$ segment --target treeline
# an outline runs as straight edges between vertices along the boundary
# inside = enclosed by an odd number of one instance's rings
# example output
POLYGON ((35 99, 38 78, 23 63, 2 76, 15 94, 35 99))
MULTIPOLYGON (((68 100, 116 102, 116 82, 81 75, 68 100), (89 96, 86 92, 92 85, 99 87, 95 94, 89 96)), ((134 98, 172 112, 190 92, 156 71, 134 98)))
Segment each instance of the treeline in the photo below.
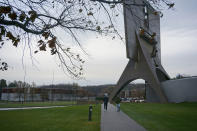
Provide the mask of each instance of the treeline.
MULTIPOLYGON (((65 84, 56 84, 46 85, 36 86, 36 84, 37 83, 33 82, 30 84, 26 82, 18 81, 8 82, 7 84, 6 80, 2 79, 0 81, 0 99, 3 92, 6 93, 11 93, 18 92, 19 96, 22 96, 19 94, 25 94, 25 92, 26 92, 33 95, 34 94, 41 94, 44 96, 50 92, 52 94, 76 94, 81 97, 82 96, 90 96, 101 97, 106 93, 110 94, 115 86, 116 85, 111 84, 103 85, 81 86, 77 84, 79 83, 65 84), (2 89, 5 88, 7 89, 2 89)), ((122 90, 123 94, 125 91, 136 92, 135 94, 139 94, 138 92, 144 92, 145 88, 144 84, 129 84, 122 90)))

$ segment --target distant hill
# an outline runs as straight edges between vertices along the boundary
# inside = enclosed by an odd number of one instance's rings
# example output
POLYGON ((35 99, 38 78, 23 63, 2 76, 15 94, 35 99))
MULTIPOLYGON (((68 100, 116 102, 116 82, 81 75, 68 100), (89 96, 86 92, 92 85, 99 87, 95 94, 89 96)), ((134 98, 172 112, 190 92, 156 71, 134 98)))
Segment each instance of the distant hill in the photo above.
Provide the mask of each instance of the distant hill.
MULTIPOLYGON (((106 85, 102 85, 92 86, 85 86, 81 87, 85 90, 87 90, 87 91, 92 93, 96 96, 102 95, 107 92, 108 92, 110 93, 116 85, 110 84, 106 85)), ((143 90, 145 89, 145 85, 144 84, 140 84, 141 83, 137 84, 128 84, 123 90, 123 91, 126 90, 143 90)))
MULTIPOLYGON (((116 85, 112 84, 100 85, 82 86, 81 86, 74 84, 59 84, 57 85, 45 85, 37 87, 39 88, 48 88, 69 90, 78 89, 82 89, 88 92, 94 96, 101 96, 105 93, 110 93, 116 85)), ((140 83, 138 84, 128 84, 123 90, 123 91, 126 90, 144 90, 145 88, 144 84, 140 84, 140 83)))

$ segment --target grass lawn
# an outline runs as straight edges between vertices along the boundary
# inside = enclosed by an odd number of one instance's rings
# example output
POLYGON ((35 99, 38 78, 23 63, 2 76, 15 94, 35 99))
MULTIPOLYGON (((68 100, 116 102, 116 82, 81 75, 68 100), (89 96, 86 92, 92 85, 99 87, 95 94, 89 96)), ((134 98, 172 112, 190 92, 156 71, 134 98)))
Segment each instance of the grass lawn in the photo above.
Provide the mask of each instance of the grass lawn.
POLYGON ((43 106, 59 106, 57 105, 61 106, 75 104, 77 103, 73 101, 60 101, 48 102, 50 101, 44 102, 27 102, 23 103, 17 102, 2 102, 1 100, 0 104, 0 108, 6 108, 13 107, 11 108, 18 107, 28 107, 43 106))
POLYGON ((148 130, 151 131, 196 131, 197 129, 197 103, 190 103, 170 104, 161 104, 143 103, 122 103, 121 106, 121 110, 127 114, 133 119, 136 121, 148 130))
POLYGON ((57 108, 45 109, 19 110, 7 111, 0 111, 0 131, 100 131, 100 108, 101 110, 100 104, 96 105, 93 105, 93 112, 92 121, 88 122, 88 109, 89 105, 78 105, 66 107, 57 108))

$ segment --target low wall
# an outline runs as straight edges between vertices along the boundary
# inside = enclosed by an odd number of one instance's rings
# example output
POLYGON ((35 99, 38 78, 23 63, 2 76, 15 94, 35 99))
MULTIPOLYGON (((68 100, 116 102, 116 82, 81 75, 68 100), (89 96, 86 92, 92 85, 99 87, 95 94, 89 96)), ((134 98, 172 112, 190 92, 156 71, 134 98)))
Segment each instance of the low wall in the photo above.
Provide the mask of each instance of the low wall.
MULTIPOLYGON (((168 80, 161 83, 163 92, 164 92, 168 100, 168 102, 174 103, 187 102, 197 102, 197 77, 190 77, 192 78, 187 78, 172 80, 168 80)), ((153 89, 149 87, 146 87, 146 101, 149 102, 159 102, 159 97, 158 97, 153 89)))
MULTIPOLYGON (((2 93, 1 100, 16 101, 42 101, 43 99, 41 95, 42 94, 34 94, 33 96, 30 94, 26 94, 25 97, 23 93, 20 94, 20 95, 17 93, 2 93)), ((76 96, 72 94, 55 94, 51 95, 51 93, 48 93, 46 96, 45 101, 49 100, 60 101, 62 100, 66 101, 81 100, 93 100, 91 101, 95 100, 95 97, 88 97, 86 96, 82 97, 76 96)))
POLYGON ((169 102, 177 103, 184 102, 197 102, 197 77, 190 77, 192 78, 187 78, 172 80, 170 80, 162 82, 162 88, 167 97, 169 102))

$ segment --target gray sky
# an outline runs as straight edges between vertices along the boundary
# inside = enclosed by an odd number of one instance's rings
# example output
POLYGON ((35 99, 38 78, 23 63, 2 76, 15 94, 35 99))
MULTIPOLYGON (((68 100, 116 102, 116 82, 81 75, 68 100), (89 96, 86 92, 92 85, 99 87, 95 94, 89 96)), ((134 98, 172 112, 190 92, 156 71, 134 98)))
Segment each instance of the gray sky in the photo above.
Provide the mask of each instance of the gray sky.
MULTIPOLYGON (((23 60, 25 67, 22 66, 22 51, 24 47, 15 48, 12 46, 6 45, 0 50, 0 54, 2 58, 7 60, 8 64, 12 66, 8 71, 4 72, 0 72, 0 78, 3 78, 9 81, 18 80, 24 80, 25 75, 25 81, 30 83, 34 81, 37 85, 48 84, 52 84, 53 74, 54 71, 54 83, 71 83, 76 82, 82 85, 107 84, 115 84, 118 80, 126 65, 128 61, 126 57, 126 49, 125 45, 118 40, 113 40, 109 37, 100 37, 98 38, 94 35, 88 35, 83 40, 82 44, 90 56, 88 57, 83 55, 84 59, 86 59, 85 68, 85 80, 76 81, 71 79, 63 73, 61 69, 58 66, 58 61, 55 56, 51 56, 46 52, 39 54, 34 55, 35 58, 34 63, 37 66, 33 66, 29 53, 27 46, 26 49, 27 49, 23 60)), ((180 74, 193 75, 197 75, 197 60, 196 62, 197 52, 197 10, 195 6, 197 5, 197 0, 175 0, 175 10, 168 10, 164 11, 164 16, 161 20, 161 47, 162 63, 168 74, 172 77, 176 76, 179 72, 180 74)), ((72 41, 67 41, 68 45, 72 45, 72 41)), ((72 47, 79 51, 79 47, 72 47)))

